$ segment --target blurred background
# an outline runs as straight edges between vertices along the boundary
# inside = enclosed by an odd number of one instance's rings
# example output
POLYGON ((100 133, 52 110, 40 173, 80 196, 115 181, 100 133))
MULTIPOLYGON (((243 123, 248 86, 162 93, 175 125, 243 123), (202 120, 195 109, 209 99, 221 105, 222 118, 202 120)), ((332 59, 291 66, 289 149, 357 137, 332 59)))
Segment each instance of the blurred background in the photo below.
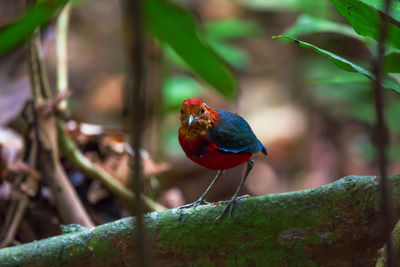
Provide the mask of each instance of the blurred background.
MULTIPOLYGON (((284 34, 324 49, 369 69, 371 58, 376 49, 376 42, 371 38, 358 35, 330 1, 298 0, 274 0, 270 1, 250 0, 181 0, 176 2, 195 17, 204 40, 236 75, 238 82, 237 96, 233 100, 222 90, 217 90, 198 76, 167 44, 146 36, 146 97, 144 147, 146 193, 165 207, 172 208, 197 200, 217 173, 203 168, 186 158, 178 142, 179 112, 182 101, 190 97, 201 97, 211 108, 222 108, 239 114, 246 119, 259 139, 269 151, 267 157, 259 153, 254 156, 255 164, 240 194, 255 196, 313 188, 327 184, 347 175, 378 175, 376 150, 373 145, 374 105, 370 79, 358 73, 345 71, 312 49, 300 47, 285 39, 273 39, 272 36, 284 34)), ((124 82, 126 78, 126 49, 124 45, 121 5, 118 1, 100 0, 81 0, 74 2, 71 9, 68 42, 69 89, 73 94, 69 98, 70 116, 66 128, 84 154, 123 183, 127 183, 128 159, 116 152, 121 141, 118 129, 124 129, 124 82), (110 147, 114 154, 110 154, 104 147, 110 147)), ((22 139, 15 122, 29 94, 29 78, 20 52, 15 51, 0 60, 0 111, 4 120, 0 133, 1 146, 10 153, 21 153, 24 145, 21 140, 12 146, 10 140, 22 139), (6 103, 12 103, 13 108, 6 108, 6 103)), ((99 224, 129 215, 115 197, 98 183, 86 177, 64 159, 63 163, 69 177, 93 220, 99 224)), ((30 202, 16 239, 18 243, 57 234, 60 222, 50 194, 44 185, 38 195, 30 202), (46 226, 40 226, 45 217, 46 226)), ((393 90, 385 90, 386 104, 386 116, 390 133, 389 174, 400 174, 400 107, 399 94, 393 90)), ((227 171, 208 194, 207 201, 218 201, 230 198, 238 185, 245 169, 244 165, 227 171)), ((43 30, 42 47, 51 87, 56 87, 56 72, 55 31, 53 21, 43 30)), ((0 6, 0 27, 9 24, 25 12, 25 1, 1 1, 0 6)), ((4 179, 0 185, 0 214, 6 214, 12 181, 4 179)), ((399 76, 391 73, 393 82, 399 82, 399 76)))

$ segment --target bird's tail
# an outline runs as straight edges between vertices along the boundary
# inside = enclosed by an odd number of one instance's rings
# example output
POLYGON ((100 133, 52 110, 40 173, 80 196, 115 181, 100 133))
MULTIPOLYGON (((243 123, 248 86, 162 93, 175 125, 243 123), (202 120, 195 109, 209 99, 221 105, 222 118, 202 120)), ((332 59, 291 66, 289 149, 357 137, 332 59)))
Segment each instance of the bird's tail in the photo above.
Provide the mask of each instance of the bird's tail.
POLYGON ((259 142, 259 143, 261 147, 261 152, 266 155, 268 154, 267 151, 267 150, 261 142, 259 142))

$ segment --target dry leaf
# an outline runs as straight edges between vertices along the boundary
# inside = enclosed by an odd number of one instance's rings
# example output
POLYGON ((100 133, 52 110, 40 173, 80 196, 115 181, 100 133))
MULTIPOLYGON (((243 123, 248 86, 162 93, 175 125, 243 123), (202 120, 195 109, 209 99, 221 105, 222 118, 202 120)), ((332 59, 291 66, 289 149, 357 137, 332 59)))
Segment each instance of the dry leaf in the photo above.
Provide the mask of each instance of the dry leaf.
POLYGON ((87 194, 87 198, 88 200, 91 204, 95 204, 99 201, 107 197, 111 194, 110 191, 103 187, 98 181, 95 181, 90 184, 87 194))
POLYGON ((144 175, 147 177, 160 174, 170 170, 171 166, 171 165, 165 162, 159 164, 154 162, 147 151, 142 151, 143 166, 144 170, 144 175))
POLYGON ((110 150, 113 152, 118 154, 129 153, 129 149, 128 145, 125 141, 125 138, 123 134, 115 132, 110 132, 103 136, 103 137, 100 142, 100 150, 105 154, 107 154, 110 150))
POLYGON ((106 171, 113 177, 120 182, 125 185, 128 185, 129 179, 129 164, 130 158, 128 154, 123 154, 121 155, 114 155, 107 157, 107 158, 102 164, 102 168, 106 171))
POLYGON ((104 133, 104 130, 102 126, 98 125, 91 124, 78 122, 73 120, 69 120, 64 126, 66 131, 69 137, 70 137, 75 141, 80 144, 82 144, 87 142, 93 138, 98 136, 104 133))
POLYGON ((22 138, 19 134, 8 128, 0 127, 0 180, 4 180, 7 173, 10 169, 12 169, 15 164, 21 159, 24 147, 22 138))
MULTIPOLYGON (((83 145, 90 141, 98 144, 99 151, 94 151, 86 152, 85 155, 99 168, 107 172, 115 179, 127 187, 130 179, 130 165, 131 157, 135 155, 130 145, 126 142, 127 138, 126 135, 117 129, 91 124, 81 123, 74 121, 70 121, 64 126, 69 136, 74 140, 83 145)), ((170 165, 167 163, 155 163, 147 151, 141 149, 141 153, 143 167, 144 177, 149 178, 166 171, 170 169, 170 165)), ((92 203, 96 203, 101 199, 108 196, 103 188, 99 189, 99 185, 91 185, 90 189, 88 193, 88 197, 92 203)))
POLYGON ((158 201, 160 203, 165 206, 169 208, 173 208, 181 206, 185 203, 184 197, 182 192, 179 188, 175 187, 172 188, 167 190, 162 193, 158 201))

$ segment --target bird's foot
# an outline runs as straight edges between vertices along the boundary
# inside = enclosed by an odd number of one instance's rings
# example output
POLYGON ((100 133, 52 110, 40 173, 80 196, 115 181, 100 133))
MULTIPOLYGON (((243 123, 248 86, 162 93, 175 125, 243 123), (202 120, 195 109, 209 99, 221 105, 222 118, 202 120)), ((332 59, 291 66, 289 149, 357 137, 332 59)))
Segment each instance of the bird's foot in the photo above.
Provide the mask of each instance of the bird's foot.
POLYGON ((234 208, 236 204, 236 199, 232 198, 234 199, 229 200, 221 213, 215 220, 216 222, 220 221, 225 214, 229 211, 229 216, 232 217, 232 213, 234 208))
POLYGON ((224 215, 229 211, 229 217, 232 217, 233 211, 236 205, 236 201, 240 200, 241 199, 249 197, 251 195, 246 195, 248 194, 239 197, 233 198, 231 200, 225 201, 221 201, 221 203, 227 203, 227 204, 224 208, 220 215, 215 219, 216 222, 221 220, 224 215))
POLYGON ((197 206, 206 204, 210 204, 210 202, 207 202, 207 201, 203 199, 205 198, 201 198, 196 201, 192 203, 181 206, 177 209, 181 210, 179 209, 184 209, 193 207, 197 207, 197 206))

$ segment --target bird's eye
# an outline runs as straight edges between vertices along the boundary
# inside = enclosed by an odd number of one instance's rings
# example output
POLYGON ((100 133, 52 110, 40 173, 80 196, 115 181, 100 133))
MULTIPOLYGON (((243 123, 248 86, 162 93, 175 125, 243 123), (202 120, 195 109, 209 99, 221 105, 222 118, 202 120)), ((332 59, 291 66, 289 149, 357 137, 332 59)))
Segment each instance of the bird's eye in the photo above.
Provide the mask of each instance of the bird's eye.
POLYGON ((204 114, 205 113, 205 109, 206 108, 202 107, 200 113, 200 114, 204 114))
POLYGON ((181 108, 180 113, 183 114, 183 110, 181 108))

